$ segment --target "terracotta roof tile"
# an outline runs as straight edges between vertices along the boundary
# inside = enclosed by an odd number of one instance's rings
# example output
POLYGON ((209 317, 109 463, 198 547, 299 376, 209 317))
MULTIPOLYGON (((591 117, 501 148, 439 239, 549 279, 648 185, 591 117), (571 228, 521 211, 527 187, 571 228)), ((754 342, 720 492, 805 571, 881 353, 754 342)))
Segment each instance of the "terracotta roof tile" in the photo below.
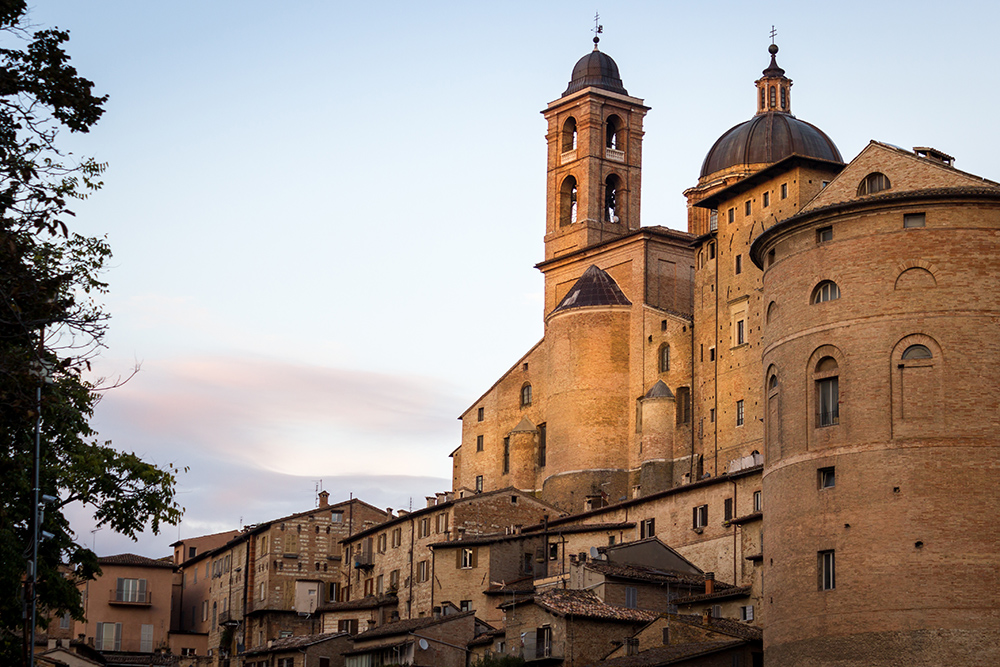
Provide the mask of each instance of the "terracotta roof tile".
MULTIPOLYGON (((543 608, 562 616, 570 616, 612 621, 635 622, 650 622, 656 618, 657 614, 648 611, 610 605, 604 602, 592 591, 587 591, 568 589, 551 589, 530 598, 533 602, 543 608)), ((505 607, 511 605, 508 603, 500 607, 505 607)))
POLYGON ((328 634, 319 634, 300 636, 287 637, 274 640, 270 645, 252 649, 246 651, 243 655, 256 655, 294 650, 306 647, 339 637, 347 636, 347 633, 330 633, 328 634))
POLYGON ((112 556, 102 557, 97 560, 100 565, 117 565, 166 568, 173 569, 174 566, 171 560, 153 559, 133 554, 127 553, 112 556))
POLYGON ((742 646, 747 642, 743 640, 721 640, 717 641, 695 642, 662 646, 648 649, 636 655, 613 658, 596 663, 592 665, 603 667, 657 667, 700 656, 742 646))

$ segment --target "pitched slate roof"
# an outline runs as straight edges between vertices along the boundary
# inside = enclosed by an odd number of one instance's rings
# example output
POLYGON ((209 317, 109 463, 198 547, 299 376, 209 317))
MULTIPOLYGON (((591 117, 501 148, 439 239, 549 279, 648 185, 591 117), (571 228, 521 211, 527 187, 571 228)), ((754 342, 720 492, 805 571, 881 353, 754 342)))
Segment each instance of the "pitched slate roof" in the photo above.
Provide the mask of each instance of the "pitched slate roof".
POLYGON ((153 559, 129 553, 110 556, 98 558, 99 565, 116 565, 131 566, 154 567, 174 569, 174 564, 169 560, 157 559, 153 559))
POLYGON ((577 281, 552 312, 554 313, 571 309, 592 306, 604 306, 627 305, 631 304, 612 277, 595 265, 591 265, 577 281))

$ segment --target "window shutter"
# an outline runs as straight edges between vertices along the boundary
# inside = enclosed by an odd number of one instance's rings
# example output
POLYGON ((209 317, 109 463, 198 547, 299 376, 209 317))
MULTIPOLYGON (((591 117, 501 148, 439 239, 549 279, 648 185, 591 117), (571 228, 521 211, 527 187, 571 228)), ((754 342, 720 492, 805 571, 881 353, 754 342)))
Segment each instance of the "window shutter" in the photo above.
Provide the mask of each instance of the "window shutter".
POLYGON ((462 558, 463 550, 464 549, 460 548, 456 550, 456 568, 459 569, 462 567, 462 558))
POLYGON ((116 600, 121 601, 125 600, 125 583, 124 585, 125 579, 120 577, 117 578, 116 593, 116 600))
POLYGON ((96 625, 95 643, 95 647, 98 651, 103 650, 103 629, 104 623, 99 621, 96 625))
POLYGON ((121 651, 121 643, 122 627, 122 623, 118 622, 119 623, 115 623, 114 642, 114 651, 121 651))
POLYGON ((650 518, 648 522, 649 523, 649 527, 648 531, 649 535, 646 536, 650 537, 654 535, 655 535, 655 518, 650 518))
POLYGON ((472 553, 471 564, 472 568, 476 568, 478 565, 477 560, 478 562, 478 548, 473 548, 472 553))
POLYGON ((695 528, 699 527, 698 526, 698 515, 699 509, 697 506, 693 508, 693 517, 692 526, 695 528))
POLYGON ((139 602, 146 603, 147 579, 138 579, 138 597, 137 601, 139 602))

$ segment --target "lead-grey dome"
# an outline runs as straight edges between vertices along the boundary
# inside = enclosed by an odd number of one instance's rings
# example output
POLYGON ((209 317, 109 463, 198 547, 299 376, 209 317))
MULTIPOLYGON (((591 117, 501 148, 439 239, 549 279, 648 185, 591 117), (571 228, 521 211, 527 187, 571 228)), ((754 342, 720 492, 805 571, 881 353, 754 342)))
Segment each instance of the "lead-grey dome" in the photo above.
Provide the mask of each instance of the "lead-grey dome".
POLYGON ((753 118, 730 129, 717 140, 706 156, 701 171, 702 177, 736 165, 747 164, 774 163, 793 154, 838 162, 843 162, 841 155, 833 141, 819 128, 784 112, 768 112, 759 114, 753 118))
POLYGON ((571 80, 562 96, 566 96, 587 87, 595 87, 625 95, 628 94, 621 80, 617 64, 610 56, 598 50, 595 45, 594 50, 579 60, 574 67, 571 80))

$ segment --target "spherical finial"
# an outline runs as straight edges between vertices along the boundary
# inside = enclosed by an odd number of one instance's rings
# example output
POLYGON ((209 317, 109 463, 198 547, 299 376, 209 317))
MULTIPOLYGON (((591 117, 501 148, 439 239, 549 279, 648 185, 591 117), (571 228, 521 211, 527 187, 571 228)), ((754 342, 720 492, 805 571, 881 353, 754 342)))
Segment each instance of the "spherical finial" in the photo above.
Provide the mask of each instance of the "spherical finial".
POLYGON ((773 56, 774 55, 776 55, 779 50, 777 46, 777 45, 772 43, 768 48, 769 53, 773 56))
POLYGON ((597 35, 593 39, 594 46, 595 50, 599 47, 598 46, 600 39, 597 35))

